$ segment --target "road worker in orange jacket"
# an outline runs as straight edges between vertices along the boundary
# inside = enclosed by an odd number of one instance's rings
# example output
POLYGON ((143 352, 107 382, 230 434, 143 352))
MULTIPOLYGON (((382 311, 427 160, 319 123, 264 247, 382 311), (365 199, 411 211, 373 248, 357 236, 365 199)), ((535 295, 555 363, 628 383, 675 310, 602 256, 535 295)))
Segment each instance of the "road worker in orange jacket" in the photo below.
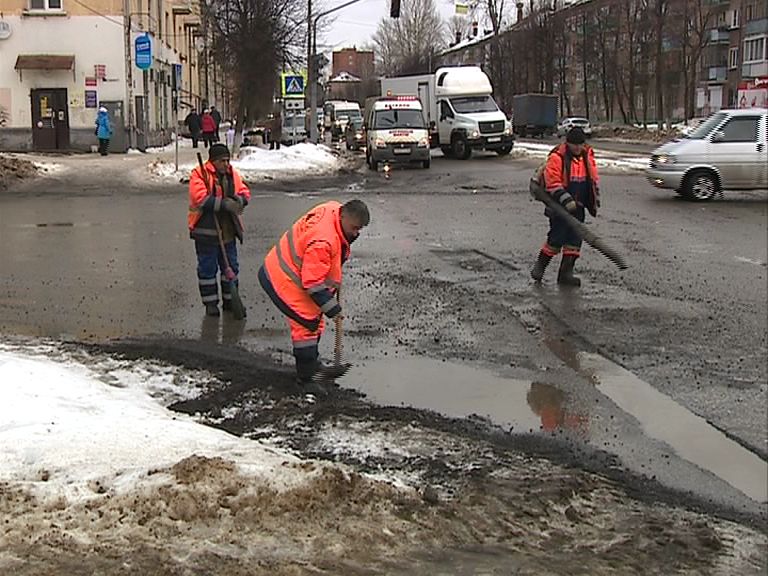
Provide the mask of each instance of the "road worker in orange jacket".
POLYGON ((191 173, 189 185, 189 204, 188 225, 191 237, 194 241, 198 261, 197 272, 200 295, 208 316, 219 316, 217 276, 219 270, 223 305, 224 310, 231 309, 231 292, 230 283, 225 276, 225 263, 218 236, 217 221, 229 262, 236 276, 239 271, 236 243, 236 237, 242 243, 244 230, 241 216, 244 208, 250 200, 250 192, 239 174, 229 163, 230 158, 229 149, 222 143, 213 143, 209 150, 209 160, 203 165, 204 171, 198 166, 191 173))
MULTIPOLYGON (((547 192, 581 222, 585 221, 585 208, 594 218, 600 205, 599 194, 599 179, 592 148, 586 144, 585 134, 580 127, 574 127, 568 132, 565 143, 558 146, 549 154, 544 172, 544 183, 547 192)), ((550 229, 546 240, 539 253, 537 261, 531 271, 531 275, 536 282, 540 282, 551 259, 562 251, 562 258, 558 276, 558 284, 579 287, 582 281, 573 275, 574 265, 579 256, 582 240, 565 221, 547 208, 544 213, 550 218, 550 229)))
POLYGON ((323 314, 331 319, 342 312, 337 294, 342 282, 342 266, 350 255, 350 247, 370 220, 368 208, 361 200, 352 200, 343 205, 335 201, 326 202, 313 208, 293 224, 270 251, 258 273, 260 284, 280 311, 286 316, 290 328, 299 386, 312 389, 312 377, 320 366, 318 345, 324 326, 323 314))

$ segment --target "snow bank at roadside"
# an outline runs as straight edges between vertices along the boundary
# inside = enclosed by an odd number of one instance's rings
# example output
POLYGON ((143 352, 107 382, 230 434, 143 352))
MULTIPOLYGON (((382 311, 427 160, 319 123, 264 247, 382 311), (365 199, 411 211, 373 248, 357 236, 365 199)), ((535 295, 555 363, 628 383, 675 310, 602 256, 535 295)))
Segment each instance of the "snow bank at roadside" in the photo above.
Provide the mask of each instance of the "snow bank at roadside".
MULTIPOLYGON (((596 161, 598 168, 612 168, 630 171, 641 171, 648 167, 649 163, 649 158, 600 151, 602 152, 596 153, 596 161)), ((554 147, 550 144, 543 144, 527 142, 516 142, 514 148, 517 153, 536 158, 544 159, 554 147)))

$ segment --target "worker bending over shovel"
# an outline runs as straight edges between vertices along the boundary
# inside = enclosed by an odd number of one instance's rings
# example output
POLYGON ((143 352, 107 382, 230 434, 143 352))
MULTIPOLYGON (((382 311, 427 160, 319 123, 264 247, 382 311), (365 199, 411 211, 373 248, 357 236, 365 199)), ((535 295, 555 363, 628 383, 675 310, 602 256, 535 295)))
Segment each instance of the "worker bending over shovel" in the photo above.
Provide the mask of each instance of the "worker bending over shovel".
POLYGON ((370 218, 367 206, 360 200, 352 200, 343 205, 333 200, 316 206, 294 223, 267 255, 258 273, 260 284, 276 306, 286 317, 290 327, 297 374, 297 382, 306 392, 325 394, 314 375, 325 373, 331 376, 327 381, 342 375, 346 368, 324 366, 320 363, 318 345, 324 326, 323 315, 333 319, 343 312, 337 296, 342 282, 342 267, 350 255, 350 246, 358 237, 362 228, 369 224, 370 218))

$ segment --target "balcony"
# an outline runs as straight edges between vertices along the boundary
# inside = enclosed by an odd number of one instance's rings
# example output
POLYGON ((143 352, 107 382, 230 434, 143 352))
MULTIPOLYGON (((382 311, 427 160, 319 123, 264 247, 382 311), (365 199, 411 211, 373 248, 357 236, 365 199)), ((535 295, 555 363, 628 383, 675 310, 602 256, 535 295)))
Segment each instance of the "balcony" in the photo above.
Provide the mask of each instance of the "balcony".
POLYGON ((744 31, 745 35, 748 35, 764 33, 768 33, 768 18, 763 18, 758 20, 753 20, 744 24, 744 31))
POLYGON ((710 32, 710 39, 709 39, 711 43, 728 43, 730 39, 729 31, 720 29, 711 29, 710 32))
POLYGON ((755 78, 759 77, 768 76, 768 60, 764 60, 760 62, 746 63, 742 65, 742 78, 755 78))
POLYGON ((714 67, 709 67, 707 70, 707 80, 712 83, 725 82, 727 78, 727 66, 718 66, 714 67))

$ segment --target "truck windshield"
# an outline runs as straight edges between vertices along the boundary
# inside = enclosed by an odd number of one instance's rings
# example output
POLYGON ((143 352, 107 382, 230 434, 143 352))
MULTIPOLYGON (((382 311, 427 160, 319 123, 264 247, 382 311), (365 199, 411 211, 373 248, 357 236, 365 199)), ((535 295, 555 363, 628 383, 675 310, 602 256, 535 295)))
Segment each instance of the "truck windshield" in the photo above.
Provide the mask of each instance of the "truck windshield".
POLYGON ((288 127, 290 128, 294 126, 299 127, 304 127, 305 121, 305 115, 299 116, 288 116, 284 117, 282 123, 284 127, 288 127))
POLYGON ((715 113, 699 125, 699 126, 684 137, 688 139, 703 139, 709 136, 714 129, 726 118, 726 114, 722 113, 715 113))
POLYGON ((357 118, 361 118, 361 112, 358 110, 338 110, 336 114, 339 120, 346 118, 348 122, 349 120, 357 118))
POLYGON ((380 110, 375 112, 375 117, 374 128, 382 130, 402 128, 421 129, 425 127, 423 116, 421 110, 405 109, 397 110, 380 110))
POLYGON ((463 97, 451 98, 450 100, 456 112, 460 114, 484 112, 495 112, 499 110, 495 102, 491 96, 485 96, 463 97))

